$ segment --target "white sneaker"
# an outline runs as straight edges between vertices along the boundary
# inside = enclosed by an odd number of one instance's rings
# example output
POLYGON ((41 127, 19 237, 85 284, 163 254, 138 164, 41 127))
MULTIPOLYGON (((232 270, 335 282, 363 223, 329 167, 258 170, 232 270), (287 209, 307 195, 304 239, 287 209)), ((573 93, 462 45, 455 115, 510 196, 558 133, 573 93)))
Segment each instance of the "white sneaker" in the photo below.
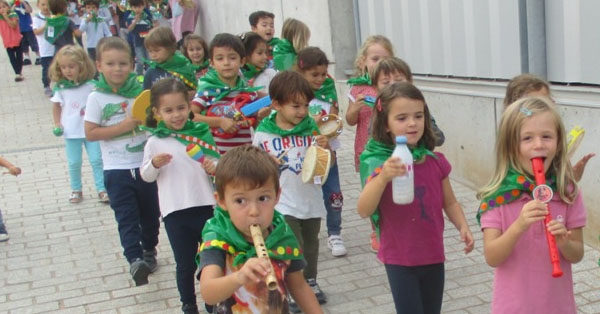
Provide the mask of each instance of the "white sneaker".
POLYGON ((332 235, 328 237, 328 246, 330 250, 331 248, 332 255, 335 257, 339 257, 343 256, 347 254, 347 251, 344 245, 344 243, 342 239, 339 235, 332 235))
POLYGON ((7 233, 0 233, 0 242, 4 242, 9 240, 10 237, 9 236, 7 233))

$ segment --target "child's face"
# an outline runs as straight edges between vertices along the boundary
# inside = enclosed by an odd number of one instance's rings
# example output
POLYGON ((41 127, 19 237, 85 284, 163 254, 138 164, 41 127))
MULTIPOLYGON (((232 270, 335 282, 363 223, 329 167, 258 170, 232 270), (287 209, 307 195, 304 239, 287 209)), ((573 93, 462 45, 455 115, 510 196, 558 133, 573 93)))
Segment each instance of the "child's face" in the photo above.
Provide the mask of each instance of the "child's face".
POLYGON ((298 96, 296 100, 282 104, 275 100, 273 100, 272 105, 275 110, 277 110, 276 120, 276 124, 282 129, 287 130, 294 128, 298 124, 307 116, 308 112, 308 104, 309 100, 302 96, 298 96))
POLYGON ((369 73, 373 73, 372 72, 375 66, 378 61, 384 58, 387 58, 392 56, 388 50, 381 45, 376 43, 368 47, 365 54, 363 59, 364 65, 367 69, 369 73))
POLYGON ((300 72, 303 76, 309 83, 310 87, 314 90, 318 90, 320 88, 327 77, 327 65, 318 65, 302 71, 300 72))
POLYGON ((37 6, 41 12, 44 16, 50 15, 50 12, 48 4, 48 0, 38 0, 37 5, 37 6))
POLYGON ((80 71, 80 67, 78 63, 74 61, 72 57, 63 55, 58 58, 58 63, 60 70, 62 74, 67 80, 74 81, 76 80, 78 76, 80 71))
POLYGON ((158 63, 163 63, 169 59, 173 54, 173 51, 164 47, 157 46, 153 47, 148 47, 147 50, 150 59, 158 63))
POLYGON ((195 40, 194 41, 190 41, 187 47, 186 51, 188 56, 193 64, 200 64, 204 62, 205 57, 205 53, 204 49, 202 45, 199 41, 195 40))
POLYGON ((241 58, 239 54, 233 49, 229 47, 214 47, 211 58, 211 65, 214 67, 218 74, 220 79, 231 86, 233 86, 238 78, 239 70, 244 61, 244 58, 241 58))
POLYGON ((103 74, 108 84, 113 87, 121 87, 126 81, 130 72, 133 70, 132 66, 131 57, 127 51, 115 49, 109 49, 101 52, 98 56, 98 60, 96 61, 96 65, 99 72, 103 74))
POLYGON ((259 224, 263 230, 270 226, 273 220, 274 208, 279 199, 280 191, 275 191, 275 183, 270 180, 259 188, 246 186, 243 181, 230 183, 225 186, 223 199, 219 198, 218 193, 215 193, 215 198, 219 206, 229 213, 233 225, 244 235, 247 240, 251 241, 252 237, 249 228, 252 224, 259 224))
POLYGON ((95 5, 89 4, 88 3, 85 7, 86 12, 91 14, 92 13, 98 10, 98 9, 95 5))
POLYGON ((380 91, 385 87, 394 83, 401 82, 408 82, 408 80, 404 74, 399 72, 395 72, 388 74, 381 72, 379 75, 377 82, 377 86, 376 87, 378 91, 380 91))
POLYGON ((258 44, 247 62, 252 65, 259 68, 264 68, 266 65, 268 60, 267 49, 267 44, 263 42, 262 42, 258 44))
POLYGON ((394 137, 402 135, 407 137, 407 144, 410 146, 416 146, 421 137, 423 136, 425 123, 424 103, 420 100, 416 100, 402 97, 396 97, 390 103, 390 107, 387 122, 387 129, 394 137))
POLYGON ((187 94, 177 93, 169 93, 159 97, 158 101, 159 105, 158 108, 154 107, 151 109, 155 115, 164 121, 167 127, 172 130, 181 130, 187 122, 191 108, 188 102, 187 94))
POLYGON ((0 13, 5 14, 7 14, 9 11, 9 6, 5 3, 0 3, 0 13))
POLYGON ((274 37, 274 18, 264 17, 260 18, 256 26, 252 26, 251 29, 254 32, 260 35, 264 40, 268 42, 269 41, 274 37))
POLYGON ((534 157, 544 157, 544 167, 545 173, 549 169, 554 158, 557 152, 557 145, 558 141, 557 128, 553 116, 549 111, 534 114, 524 119, 519 135, 519 154, 518 159, 524 170, 533 175, 531 160, 534 157))

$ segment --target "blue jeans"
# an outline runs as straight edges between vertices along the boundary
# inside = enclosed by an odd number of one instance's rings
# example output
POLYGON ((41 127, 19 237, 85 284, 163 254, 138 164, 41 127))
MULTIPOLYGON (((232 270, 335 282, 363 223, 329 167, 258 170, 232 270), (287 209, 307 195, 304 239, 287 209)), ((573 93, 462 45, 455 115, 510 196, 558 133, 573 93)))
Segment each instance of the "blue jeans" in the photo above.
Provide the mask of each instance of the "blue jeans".
POLYGON ((338 163, 337 160, 334 165, 330 168, 328 177, 326 181, 322 186, 323 198, 327 213, 326 219, 327 219, 326 223, 327 227, 328 235, 340 235, 341 231, 343 197, 340 186, 338 163))
POLYGON ((152 251, 158 243, 158 239, 160 223, 159 219, 160 213, 158 202, 157 186, 156 183, 148 183, 142 180, 139 171, 139 167, 135 169, 111 170, 104 170, 104 177, 105 183, 110 200, 110 205, 114 212, 118 227, 121 244, 124 250, 124 255, 130 264, 137 258, 143 258, 143 250, 152 251))
POLYGON ((101 151, 99 142, 88 141, 84 138, 77 138, 73 139, 69 138, 65 140, 65 146, 68 164, 70 179, 70 183, 72 191, 82 191, 81 173, 82 163, 82 154, 83 150, 82 147, 85 147, 92 170, 93 174, 96 191, 99 192, 105 191, 103 172, 103 163, 101 155, 101 151))
POLYGON ((48 71, 53 59, 52 55, 51 57, 41 57, 42 75, 42 79, 43 87, 45 88, 50 86, 50 79, 48 75, 48 71))
POLYGON ((199 206, 173 212, 163 218, 164 224, 176 263, 176 276, 177 286, 180 296, 180 301, 184 304, 196 304, 195 285, 195 276, 197 266, 195 258, 198 251, 199 243, 202 243, 202 230, 207 220, 213 216, 213 206, 199 206))
POLYGON ((148 54, 144 46, 140 46, 136 46, 134 47, 135 55, 135 63, 136 67, 135 69, 138 76, 144 74, 144 64, 143 59, 149 59, 148 54))
POLYGON ((385 268, 392 293, 397 314, 439 314, 441 311, 445 278, 444 263, 436 264, 410 267, 397 265, 385 264, 385 268))

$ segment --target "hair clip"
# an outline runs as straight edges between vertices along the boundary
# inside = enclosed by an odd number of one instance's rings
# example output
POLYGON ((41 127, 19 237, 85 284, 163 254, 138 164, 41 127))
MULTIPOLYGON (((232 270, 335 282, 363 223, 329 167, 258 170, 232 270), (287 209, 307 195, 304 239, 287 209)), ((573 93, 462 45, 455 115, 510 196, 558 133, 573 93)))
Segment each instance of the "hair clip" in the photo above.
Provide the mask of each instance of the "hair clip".
POLYGON ((521 107, 520 109, 520 113, 521 112, 527 116, 531 116, 532 115, 532 111, 529 110, 529 109, 521 107))
POLYGON ((376 103, 376 107, 377 111, 382 112, 383 108, 382 110, 381 100, 378 98, 376 103))

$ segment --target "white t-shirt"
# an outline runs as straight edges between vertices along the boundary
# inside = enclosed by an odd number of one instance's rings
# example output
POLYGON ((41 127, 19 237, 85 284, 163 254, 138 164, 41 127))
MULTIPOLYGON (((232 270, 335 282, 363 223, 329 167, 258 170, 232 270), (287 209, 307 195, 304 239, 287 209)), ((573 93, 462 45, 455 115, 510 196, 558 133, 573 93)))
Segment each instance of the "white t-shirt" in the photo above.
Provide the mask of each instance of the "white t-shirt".
POLYGON ((262 86, 264 87, 260 91, 265 93, 268 94, 269 85, 271 81, 273 78, 277 73, 274 69, 268 68, 262 72, 254 79, 253 86, 262 86))
MULTIPOLYGON (((54 56, 55 52, 55 46, 48 42, 45 38, 43 33, 39 35, 35 35, 38 43, 40 57, 50 57, 54 56)), ((34 30, 38 29, 46 25, 46 17, 39 12, 33 16, 32 25, 34 30)))
POLYGON ((286 168, 280 172, 280 184, 282 191, 279 201, 275 208, 284 215, 289 215, 300 219, 319 218, 325 218, 326 212, 323 201, 323 197, 321 185, 302 182, 302 165, 307 149, 313 141, 313 136, 288 136, 283 138, 279 135, 267 133, 259 131, 254 134, 253 145, 257 146, 274 156, 279 157, 286 151, 288 152, 282 159, 286 168))
MULTIPOLYGON (((104 165, 104 170, 127 169, 134 169, 140 167, 143 159, 143 150, 147 137, 145 132, 138 131, 134 132, 129 132, 115 137, 109 140, 104 140, 100 141, 103 161, 104 165)), ((84 120, 97 124, 102 127, 116 125, 125 119, 127 115, 131 115, 131 107, 135 98, 127 98, 114 94, 110 94, 93 91, 88 97, 85 116, 84 120), (125 110, 119 109, 115 114, 108 116, 111 110, 107 109, 125 105, 125 110)))
POLYGON ((213 191, 213 187, 209 177, 203 169, 201 163, 191 158, 186 151, 186 145, 171 137, 163 138, 158 138, 152 135, 148 140, 144 150, 144 159, 141 169, 141 176, 144 181, 151 182, 156 181, 158 186, 159 204, 162 217, 179 210, 200 206, 215 205, 215 201, 213 191), (168 153, 172 155, 171 161, 166 165, 158 169, 153 166, 151 161, 154 156, 161 153, 168 153))
POLYGON ((55 91, 51 99, 52 102, 56 103, 60 103, 61 109, 61 114, 60 123, 62 124, 65 138, 85 138, 84 125, 84 118, 87 99, 95 85, 89 82, 75 88, 62 89, 55 91))
POLYGON ((111 37, 112 35, 106 22, 101 22, 96 23, 92 22, 87 22, 86 19, 82 19, 81 23, 79 27, 79 30, 86 34, 86 48, 96 48, 97 44, 99 40, 105 37, 111 37))

